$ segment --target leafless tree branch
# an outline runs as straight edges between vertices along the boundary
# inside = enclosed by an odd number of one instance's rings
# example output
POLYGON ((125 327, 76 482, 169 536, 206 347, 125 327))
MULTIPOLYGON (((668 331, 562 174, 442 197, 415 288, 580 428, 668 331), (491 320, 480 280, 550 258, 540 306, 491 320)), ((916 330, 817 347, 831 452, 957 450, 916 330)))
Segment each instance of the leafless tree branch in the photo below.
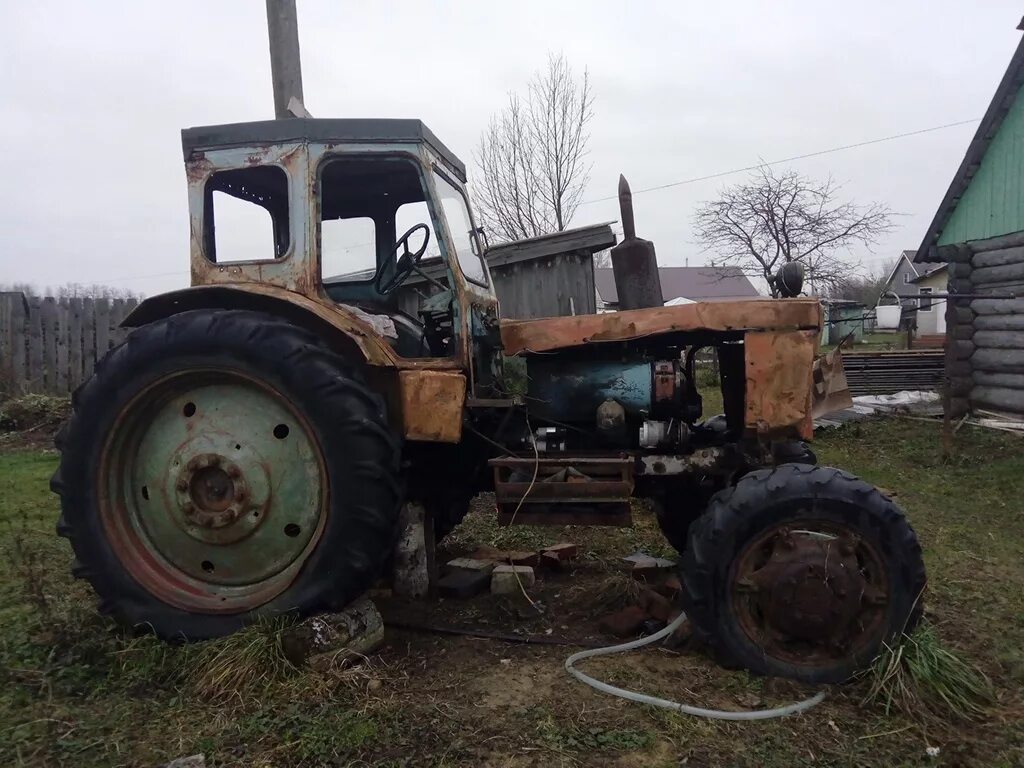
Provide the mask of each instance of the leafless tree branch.
POLYGON ((484 225, 493 241, 516 240, 564 230, 572 220, 589 177, 591 166, 587 160, 588 126, 592 118, 593 97, 587 71, 578 79, 563 54, 550 54, 546 69, 536 72, 524 95, 511 94, 505 108, 492 118, 480 141, 475 156, 478 173, 475 186, 477 207, 484 225))
POLYGON ((791 171, 777 173, 767 166, 761 166, 747 181, 724 189, 718 199, 702 203, 695 214, 694 223, 699 239, 705 248, 713 252, 712 265, 737 267, 747 276, 764 278, 775 295, 776 289, 770 278, 782 263, 797 261, 804 265, 813 284, 828 291, 854 275, 859 265, 845 255, 854 244, 873 245, 881 235, 891 230, 891 211, 879 202, 864 206, 837 200, 839 190, 831 178, 819 183, 791 171))

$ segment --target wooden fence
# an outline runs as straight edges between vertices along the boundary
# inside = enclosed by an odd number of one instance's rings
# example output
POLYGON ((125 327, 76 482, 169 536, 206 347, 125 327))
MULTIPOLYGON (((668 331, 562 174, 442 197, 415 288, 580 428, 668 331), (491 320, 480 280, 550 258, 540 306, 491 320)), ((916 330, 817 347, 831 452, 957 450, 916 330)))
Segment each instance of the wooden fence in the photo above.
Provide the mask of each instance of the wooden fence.
POLYGON ((126 337, 128 330, 119 327, 121 322, 138 303, 135 299, 27 297, 19 292, 0 292, 0 386, 12 392, 29 392, 62 395, 69 394, 90 376, 96 361, 126 337))

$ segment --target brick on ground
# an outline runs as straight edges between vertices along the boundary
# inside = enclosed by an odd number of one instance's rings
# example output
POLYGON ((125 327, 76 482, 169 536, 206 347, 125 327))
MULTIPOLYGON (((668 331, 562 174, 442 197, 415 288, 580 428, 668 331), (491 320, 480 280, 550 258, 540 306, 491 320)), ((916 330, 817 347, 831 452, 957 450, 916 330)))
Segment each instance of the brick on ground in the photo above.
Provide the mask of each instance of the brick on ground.
POLYGON ((617 637, 625 638, 636 635, 643 624, 648 618, 647 612, 639 606, 633 605, 622 609, 614 613, 605 616, 600 620, 599 625, 602 630, 617 637))
POLYGON ((561 542, 556 544, 543 548, 542 555, 553 553, 561 560, 569 560, 574 559, 577 555, 578 549, 576 544, 568 542, 561 542))

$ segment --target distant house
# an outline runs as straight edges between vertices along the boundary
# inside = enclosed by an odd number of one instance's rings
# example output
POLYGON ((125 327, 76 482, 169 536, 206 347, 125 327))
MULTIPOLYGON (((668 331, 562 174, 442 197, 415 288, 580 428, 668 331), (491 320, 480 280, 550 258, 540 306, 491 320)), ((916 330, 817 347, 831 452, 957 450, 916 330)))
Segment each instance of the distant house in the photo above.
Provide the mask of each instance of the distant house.
MULTIPOLYGON (((751 282, 738 267, 662 267, 658 269, 665 304, 676 304, 692 302, 752 299, 761 297, 751 282)), ((595 268, 594 277, 597 293, 597 312, 617 311, 618 307, 618 297, 612 268, 595 268)))
MULTIPOLYGON (((918 294, 920 286, 918 282, 926 273, 932 273, 937 265, 926 266, 913 262, 916 255, 916 250, 903 250, 897 260, 886 281, 882 294, 882 299, 900 296, 899 303, 905 309, 904 314, 909 318, 914 318, 913 311, 918 307, 918 299, 908 296, 918 294)), ((929 287, 932 283, 926 283, 924 287, 929 287)), ((941 292, 946 291, 943 285, 941 292)))
POLYGON ((965 294, 963 298, 947 302, 946 371, 949 381, 951 411, 954 416, 979 408, 1024 414, 1024 207, 1024 40, 1018 46, 914 258, 918 270, 944 264, 950 294, 965 294))
POLYGON ((916 300, 917 308, 915 323, 918 335, 944 335, 946 331, 946 300, 942 298, 932 299, 931 294, 941 295, 947 293, 948 277, 948 269, 946 264, 920 264, 919 275, 911 282, 920 298, 916 300))

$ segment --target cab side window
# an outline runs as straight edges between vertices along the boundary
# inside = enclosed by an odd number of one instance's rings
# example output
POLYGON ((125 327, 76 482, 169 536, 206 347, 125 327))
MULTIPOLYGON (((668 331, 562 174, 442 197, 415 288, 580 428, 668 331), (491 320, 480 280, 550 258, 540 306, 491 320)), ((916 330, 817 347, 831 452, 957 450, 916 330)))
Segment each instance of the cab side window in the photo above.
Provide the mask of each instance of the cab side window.
POLYGON ((284 170, 276 166, 255 166, 247 168, 217 171, 207 180, 204 192, 204 251, 208 260, 218 264, 282 259, 290 247, 290 234, 288 204, 288 178, 284 170))

